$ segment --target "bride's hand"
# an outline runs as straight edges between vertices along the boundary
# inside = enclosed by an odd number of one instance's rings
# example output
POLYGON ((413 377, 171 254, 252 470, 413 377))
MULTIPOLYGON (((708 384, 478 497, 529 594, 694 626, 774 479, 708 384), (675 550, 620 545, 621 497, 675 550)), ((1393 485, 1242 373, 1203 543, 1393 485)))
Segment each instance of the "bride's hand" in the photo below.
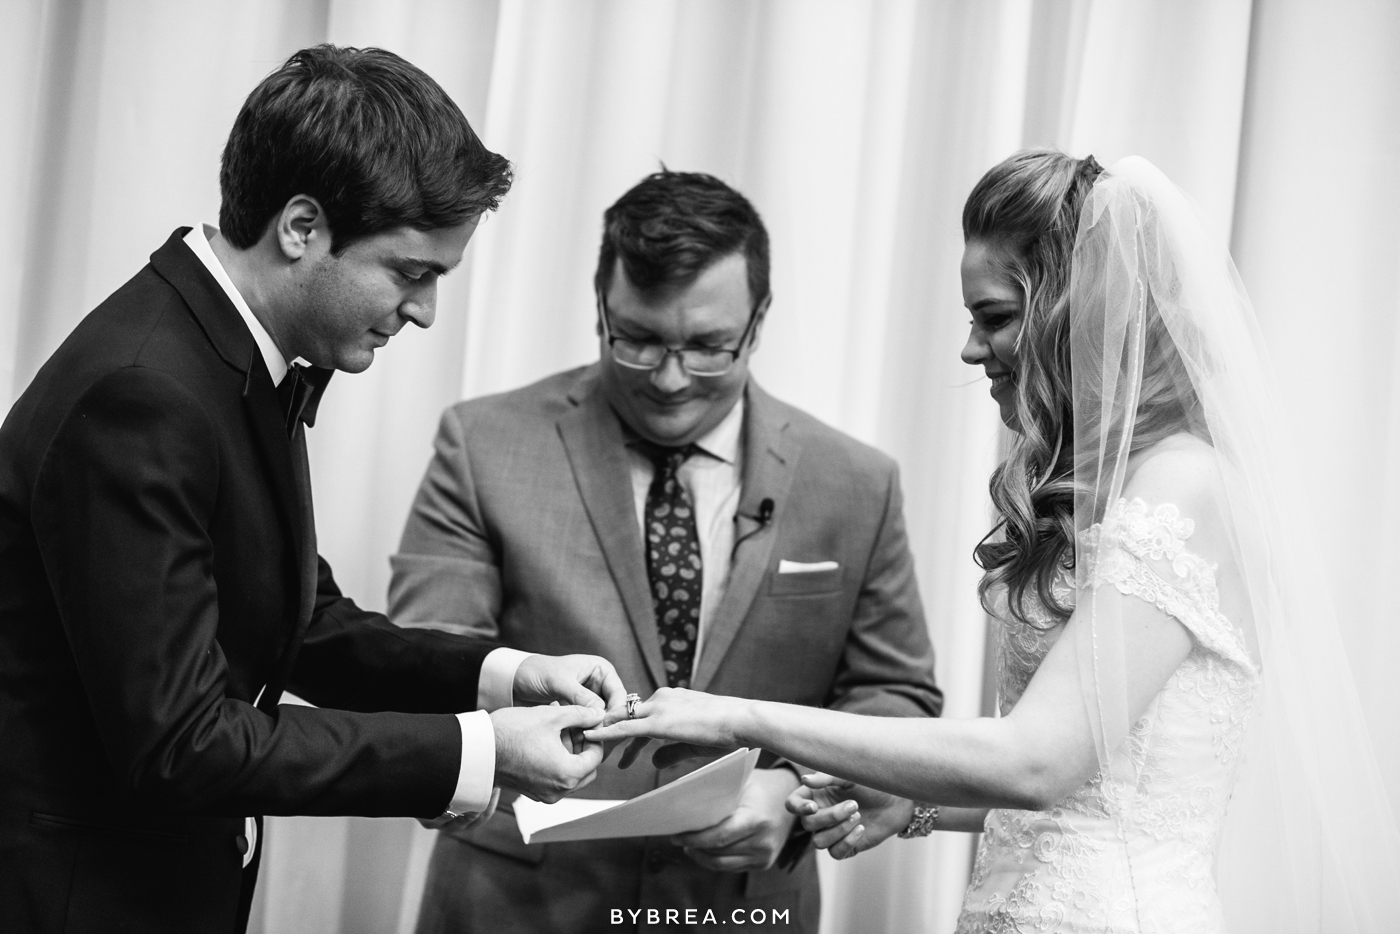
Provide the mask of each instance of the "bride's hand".
POLYGON ((637 704, 634 717, 586 731, 583 737, 588 741, 608 744, 630 739, 634 741, 628 747, 618 765, 627 768, 652 739, 669 743, 656 752, 652 760, 659 769, 697 755, 711 755, 744 745, 740 734, 754 702, 747 699, 717 695, 677 688, 660 688, 648 699, 637 704))
POLYGON ((803 775, 801 786, 789 795, 785 807, 798 816, 804 829, 813 833, 813 844, 820 849, 827 849, 834 858, 843 859, 872 848, 907 826, 912 816, 914 802, 822 773, 803 775))

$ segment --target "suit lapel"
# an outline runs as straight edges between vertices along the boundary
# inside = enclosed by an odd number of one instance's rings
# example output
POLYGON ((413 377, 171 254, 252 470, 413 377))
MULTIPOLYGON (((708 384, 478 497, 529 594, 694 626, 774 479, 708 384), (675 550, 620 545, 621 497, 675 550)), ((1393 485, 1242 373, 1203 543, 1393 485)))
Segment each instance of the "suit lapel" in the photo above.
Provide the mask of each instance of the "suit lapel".
POLYGON ((750 609, 767 572, 776 536, 776 528, 782 518, 800 448, 787 433, 788 421, 775 402, 750 379, 746 393, 747 406, 741 498, 736 514, 735 546, 729 578, 717 610, 708 620, 693 686, 697 691, 707 689, 750 609), (760 521, 764 500, 772 500, 771 518, 766 522, 760 521))
POLYGON ((569 397, 575 407, 559 419, 558 427, 579 493, 633 629, 639 650, 656 685, 666 684, 636 509, 620 421, 596 387, 596 369, 590 369, 569 397))

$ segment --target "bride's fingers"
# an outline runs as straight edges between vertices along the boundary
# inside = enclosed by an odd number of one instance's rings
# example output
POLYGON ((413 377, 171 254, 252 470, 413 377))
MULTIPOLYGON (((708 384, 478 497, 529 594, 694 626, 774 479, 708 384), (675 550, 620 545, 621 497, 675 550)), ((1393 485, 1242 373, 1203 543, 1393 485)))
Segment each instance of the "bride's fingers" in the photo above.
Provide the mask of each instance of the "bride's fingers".
POLYGON ((817 789, 832 788, 842 790, 853 788, 855 783, 821 772, 815 772, 802 775, 800 780, 804 786, 811 789, 817 789))
POLYGON ((792 814, 799 817, 814 813, 819 807, 812 798, 812 791, 800 785, 785 800, 784 804, 787 811, 792 814))
POLYGON ((845 839, 830 847, 829 854, 837 860, 848 858, 861 852, 860 845, 865 835, 865 829, 864 825, 859 825, 848 834, 845 839))
POLYGON ((818 810, 814 813, 803 815, 800 819, 802 825, 805 830, 816 833, 847 824, 846 830, 852 829, 855 825, 851 820, 859 817, 858 808, 854 801, 844 801, 830 807, 818 810))
POLYGON ((585 731, 584 736, 589 742, 613 743, 640 736, 644 733, 645 728, 640 720, 632 719, 626 719, 603 726, 594 727, 585 731))

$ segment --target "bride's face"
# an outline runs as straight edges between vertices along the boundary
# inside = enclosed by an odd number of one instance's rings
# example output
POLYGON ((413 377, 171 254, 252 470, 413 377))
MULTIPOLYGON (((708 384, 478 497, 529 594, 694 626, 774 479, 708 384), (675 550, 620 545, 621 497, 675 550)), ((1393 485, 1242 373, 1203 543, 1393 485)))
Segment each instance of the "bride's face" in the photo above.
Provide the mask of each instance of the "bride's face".
POLYGON ((997 260, 995 249, 982 241, 970 241, 966 246, 961 265, 961 277, 964 302, 972 316, 968 340, 961 353, 961 359, 969 365, 982 366, 991 383, 990 392, 999 405, 1002 420, 1009 428, 1016 429, 1014 398, 1017 360, 1016 346, 1022 320, 1023 300, 1020 287, 997 260))

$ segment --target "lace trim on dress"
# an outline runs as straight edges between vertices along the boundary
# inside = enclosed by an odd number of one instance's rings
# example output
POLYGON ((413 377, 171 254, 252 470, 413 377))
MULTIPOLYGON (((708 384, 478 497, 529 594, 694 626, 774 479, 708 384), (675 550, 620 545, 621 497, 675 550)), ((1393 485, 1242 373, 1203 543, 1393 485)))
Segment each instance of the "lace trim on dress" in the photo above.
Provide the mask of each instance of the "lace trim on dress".
POLYGON ((1196 529, 1193 520, 1181 516, 1178 507, 1168 502, 1152 508, 1140 498, 1118 500, 1099 528, 1094 544, 1097 558, 1091 572, 1091 585, 1112 584, 1122 593, 1140 598, 1180 621, 1206 649, 1223 657, 1257 678, 1258 671, 1247 650, 1244 634, 1219 612, 1219 594, 1216 578, 1217 564, 1186 550, 1186 541, 1196 529), (1147 560, 1166 561, 1177 578, 1168 582, 1146 564, 1147 560))

